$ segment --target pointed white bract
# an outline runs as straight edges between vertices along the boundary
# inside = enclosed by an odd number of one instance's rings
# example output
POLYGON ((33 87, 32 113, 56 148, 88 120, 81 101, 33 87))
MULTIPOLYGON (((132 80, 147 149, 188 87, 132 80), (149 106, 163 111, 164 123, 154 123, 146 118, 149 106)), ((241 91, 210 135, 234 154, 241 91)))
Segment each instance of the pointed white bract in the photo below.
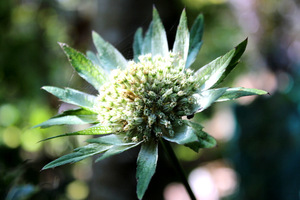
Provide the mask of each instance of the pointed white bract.
POLYGON ((167 38, 166 33, 160 18, 158 13, 156 9, 154 7, 153 9, 153 24, 152 29, 151 46, 151 50, 152 56, 154 56, 159 55, 163 57, 167 57, 169 55, 169 51, 167 38))
POLYGON ((174 44, 173 47, 173 51, 177 56, 181 57, 184 61, 185 63, 187 58, 189 47, 189 33, 187 25, 187 20, 185 10, 184 10, 181 15, 180 21, 178 26, 174 44))
POLYGON ((119 51, 109 43, 105 41, 102 37, 95 32, 93 32, 92 35, 95 46, 98 52, 98 54, 101 66, 105 66, 106 69, 111 69, 109 70, 116 69, 125 69, 127 65, 127 61, 119 51))

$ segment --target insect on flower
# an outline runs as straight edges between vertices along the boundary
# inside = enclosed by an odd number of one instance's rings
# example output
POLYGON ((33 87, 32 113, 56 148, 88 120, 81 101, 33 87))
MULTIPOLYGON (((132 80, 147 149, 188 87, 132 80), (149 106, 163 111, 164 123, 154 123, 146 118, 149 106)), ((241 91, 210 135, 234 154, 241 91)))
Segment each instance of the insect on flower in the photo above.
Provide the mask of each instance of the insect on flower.
POLYGON ((141 147, 137 160, 137 198, 142 198, 155 171, 158 157, 158 142, 162 140, 168 142, 172 142, 186 146, 197 152, 202 148, 214 147, 216 143, 215 139, 203 131, 203 127, 198 123, 188 120, 193 117, 195 113, 200 112, 209 107, 212 103, 231 100, 244 96, 266 94, 266 92, 258 89, 234 88, 217 88, 218 84, 222 81, 237 64, 246 47, 247 39, 235 48, 224 55, 215 59, 210 63, 194 71, 189 68, 194 62, 202 44, 203 24, 203 16, 199 14, 189 32, 187 25, 186 14, 183 10, 179 23, 173 48, 169 50, 166 34, 158 13, 154 7, 152 21, 144 36, 141 28, 135 33, 133 46, 134 54, 133 60, 126 60, 113 46, 102 39, 97 33, 93 32, 92 37, 98 53, 88 52, 86 56, 65 44, 60 44, 69 59, 71 64, 81 77, 87 81, 99 91, 97 97, 71 88, 61 88, 46 86, 42 88, 63 101, 78 106, 78 109, 66 111, 36 126, 43 128, 55 125, 74 124, 86 124, 90 123, 95 125, 77 132, 66 133, 52 138, 74 135, 104 135, 97 138, 87 140, 88 145, 75 149, 73 153, 61 157, 47 164, 43 169, 53 168, 64 164, 76 162, 93 155, 102 154, 95 162, 140 145, 141 147))

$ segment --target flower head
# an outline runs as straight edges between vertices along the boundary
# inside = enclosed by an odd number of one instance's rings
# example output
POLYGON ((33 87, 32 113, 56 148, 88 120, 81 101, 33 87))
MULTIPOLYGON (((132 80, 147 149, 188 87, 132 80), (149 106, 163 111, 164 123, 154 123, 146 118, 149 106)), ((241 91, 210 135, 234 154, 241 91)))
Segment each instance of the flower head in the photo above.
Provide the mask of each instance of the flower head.
POLYGON ((81 77, 93 85, 100 93, 96 96, 68 88, 60 88, 48 86, 42 88, 64 101, 78 106, 78 109, 66 111, 36 126, 44 128, 55 125, 72 124, 85 124, 90 123, 95 125, 81 131, 63 134, 54 137, 73 135, 107 135, 87 140, 89 144, 78 148, 72 153, 61 157, 46 165, 43 169, 51 168, 65 164, 79 161, 87 157, 102 153, 97 161, 124 151, 141 144, 142 145, 137 162, 137 176, 138 182, 137 191, 138 199, 142 198, 155 171, 158 154, 158 143, 160 139, 184 145, 197 152, 201 148, 213 147, 216 143, 214 139, 202 130, 204 128, 199 124, 189 120, 195 113, 200 112, 209 107, 212 103, 230 100, 245 96, 266 94, 265 91, 255 89, 237 88, 215 88, 229 73, 237 64, 246 47, 247 40, 243 41, 237 47, 198 70, 190 70, 189 68, 194 62, 202 44, 203 18, 200 14, 192 26, 190 34, 188 30, 185 11, 183 11, 179 23, 173 49, 169 50, 166 34, 156 9, 153 8, 153 19, 144 37, 141 28, 135 34, 133 47, 135 59, 128 61, 111 45, 103 40, 97 33, 93 32, 93 39, 98 53, 87 52, 87 57, 65 44, 61 44, 72 65, 81 77))
POLYGON ((197 83, 192 76, 192 70, 185 69, 184 62, 181 58, 174 53, 170 52, 168 56, 164 57, 160 55, 153 56, 149 54, 138 56, 138 62, 133 61, 129 61, 127 68, 123 70, 117 69, 112 71, 109 81, 100 88, 100 92, 95 105, 95 109, 98 114, 98 119, 101 124, 105 124, 112 128, 112 131, 117 134, 125 134, 124 140, 130 142, 147 141, 150 139, 157 139, 163 136, 174 136, 173 126, 183 125, 182 117, 192 114, 193 110, 192 105, 196 99, 192 96, 197 90, 197 83))

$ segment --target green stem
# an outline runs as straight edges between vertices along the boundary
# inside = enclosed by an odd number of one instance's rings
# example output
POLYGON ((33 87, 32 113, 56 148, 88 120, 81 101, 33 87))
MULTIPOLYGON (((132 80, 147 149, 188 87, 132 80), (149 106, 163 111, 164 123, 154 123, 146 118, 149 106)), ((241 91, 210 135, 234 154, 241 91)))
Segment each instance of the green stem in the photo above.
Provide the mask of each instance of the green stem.
POLYGON ((177 172, 180 177, 180 178, 188 193, 191 199, 192 200, 196 200, 196 198, 192 191, 188 182, 186 178, 186 176, 181 165, 180 164, 169 142, 166 142, 162 139, 160 139, 160 141, 164 149, 167 153, 170 159, 173 164, 173 165, 177 172))

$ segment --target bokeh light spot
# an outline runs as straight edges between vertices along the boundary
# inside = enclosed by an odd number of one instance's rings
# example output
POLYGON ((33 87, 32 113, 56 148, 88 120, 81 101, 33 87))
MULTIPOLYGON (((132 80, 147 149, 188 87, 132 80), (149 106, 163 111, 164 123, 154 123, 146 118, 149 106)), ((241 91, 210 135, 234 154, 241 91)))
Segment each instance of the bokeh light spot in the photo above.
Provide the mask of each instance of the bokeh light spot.
POLYGON ((49 119, 50 118, 52 114, 49 108, 42 106, 37 106, 33 108, 31 112, 29 118, 29 122, 31 126, 37 125, 38 124, 49 119))
POLYGON ((67 195, 70 199, 75 200, 77 200, 86 199, 89 193, 89 190, 87 184, 81 181, 77 180, 72 182, 67 186, 67 195))
POLYGON ((31 130, 27 130, 21 134, 21 145, 25 151, 33 152, 38 151, 41 147, 42 145, 43 144, 38 141, 42 140, 41 134, 38 130, 30 129, 31 130))
POLYGON ((189 199, 189 196, 184 187, 181 183, 171 183, 165 188, 164 193, 164 199, 167 200, 184 200, 189 199))
POLYGON ((4 144, 10 148, 17 148, 20 144, 20 140, 21 130, 19 128, 12 126, 5 128, 2 135, 4 144))
POLYGON ((0 125, 5 126, 10 126, 16 123, 18 120, 20 116, 20 114, 18 110, 14 105, 10 104, 5 104, 0 107, 0 125))

